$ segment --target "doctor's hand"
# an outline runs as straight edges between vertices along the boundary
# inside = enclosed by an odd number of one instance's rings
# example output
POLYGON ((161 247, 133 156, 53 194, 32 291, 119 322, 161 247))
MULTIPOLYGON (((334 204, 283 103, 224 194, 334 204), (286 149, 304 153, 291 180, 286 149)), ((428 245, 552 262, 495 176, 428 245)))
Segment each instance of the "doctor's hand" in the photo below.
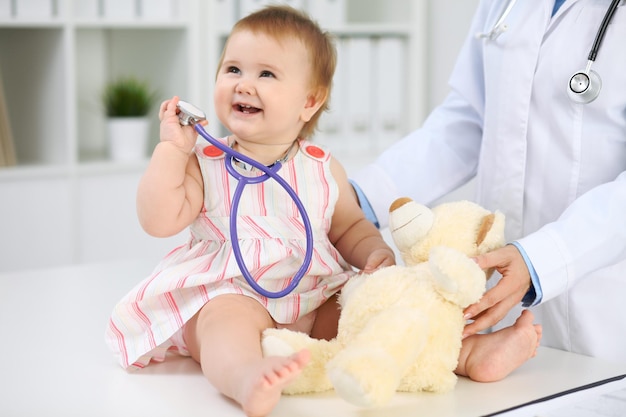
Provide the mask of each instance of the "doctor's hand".
POLYGON ((473 322, 465 326, 463 336, 469 336, 484 330, 500 321, 513 307, 520 303, 525 294, 529 290, 531 281, 529 272, 522 256, 515 246, 511 244, 483 255, 479 255, 474 259, 483 270, 494 268, 503 276, 498 284, 486 292, 478 302, 467 307, 464 311, 464 318, 473 320, 473 322))

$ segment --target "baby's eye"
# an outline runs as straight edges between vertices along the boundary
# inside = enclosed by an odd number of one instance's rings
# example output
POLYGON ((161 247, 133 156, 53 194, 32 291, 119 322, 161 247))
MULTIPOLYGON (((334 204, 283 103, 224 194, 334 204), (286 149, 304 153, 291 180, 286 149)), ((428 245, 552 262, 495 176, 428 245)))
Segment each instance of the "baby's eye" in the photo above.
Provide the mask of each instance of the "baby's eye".
POLYGON ((260 77, 275 77, 273 73, 269 71, 262 71, 260 75, 260 77))
POLYGON ((229 66, 226 70, 227 73, 230 73, 239 74, 240 72, 239 68, 238 68, 234 66, 229 66))

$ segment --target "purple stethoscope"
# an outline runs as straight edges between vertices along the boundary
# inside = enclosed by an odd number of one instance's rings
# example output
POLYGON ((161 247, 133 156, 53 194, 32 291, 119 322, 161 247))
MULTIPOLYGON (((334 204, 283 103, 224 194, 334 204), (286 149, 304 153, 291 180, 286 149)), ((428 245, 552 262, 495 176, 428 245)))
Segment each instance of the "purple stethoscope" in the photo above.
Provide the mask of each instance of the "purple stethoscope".
POLYGON ((182 126, 192 125, 199 135, 226 154, 225 165, 227 170, 238 182, 232 198, 229 224, 234 256, 243 276, 250 286, 261 295, 270 298, 277 298, 284 297, 295 289, 308 269, 311 262, 313 249, 313 234, 309 217, 302 202, 294 190, 282 177, 277 174, 282 165, 280 159, 268 167, 236 151, 229 146, 220 142, 211 136, 199 122, 206 120, 206 116, 204 112, 191 104, 180 100, 177 106, 179 110, 178 117, 182 126), (292 279, 289 285, 281 291, 273 292, 266 290, 259 285, 251 275, 245 264, 239 243, 237 228, 237 212, 244 187, 249 184, 255 184, 264 182, 270 177, 280 184, 293 200, 301 214, 306 234, 306 249, 303 263, 292 279), (236 170, 233 166, 233 160, 240 161, 262 171, 262 175, 254 177, 247 177, 236 170))

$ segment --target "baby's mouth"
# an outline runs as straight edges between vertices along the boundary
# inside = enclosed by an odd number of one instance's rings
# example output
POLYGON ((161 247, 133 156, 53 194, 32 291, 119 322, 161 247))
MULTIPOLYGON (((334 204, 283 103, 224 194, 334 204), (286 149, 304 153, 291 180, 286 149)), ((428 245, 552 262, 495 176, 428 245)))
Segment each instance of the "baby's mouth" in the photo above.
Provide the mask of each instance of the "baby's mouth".
POLYGON ((261 111, 261 109, 249 105, 241 104, 236 104, 232 107, 236 110, 245 114, 253 114, 261 111))

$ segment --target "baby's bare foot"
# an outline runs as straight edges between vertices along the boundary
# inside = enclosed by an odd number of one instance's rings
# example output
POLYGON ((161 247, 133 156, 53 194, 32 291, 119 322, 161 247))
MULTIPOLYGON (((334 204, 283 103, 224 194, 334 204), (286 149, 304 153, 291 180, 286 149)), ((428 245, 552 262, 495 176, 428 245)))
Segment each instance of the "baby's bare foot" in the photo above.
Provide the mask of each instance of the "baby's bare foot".
POLYGON ((529 310, 524 310, 514 325, 489 334, 477 334, 464 339, 464 345, 459 360, 458 374, 467 376, 473 380, 481 382, 493 382, 504 378, 529 359, 535 356, 542 334, 541 325, 533 324, 534 316, 529 310))
POLYGON ((282 390, 299 375, 304 367, 308 362, 310 358, 310 354, 308 350, 302 350, 288 357, 268 357, 263 359, 256 368, 250 370, 248 381, 242 388, 240 400, 241 406, 248 417, 262 417, 268 415, 276 405, 280 399, 282 390))

